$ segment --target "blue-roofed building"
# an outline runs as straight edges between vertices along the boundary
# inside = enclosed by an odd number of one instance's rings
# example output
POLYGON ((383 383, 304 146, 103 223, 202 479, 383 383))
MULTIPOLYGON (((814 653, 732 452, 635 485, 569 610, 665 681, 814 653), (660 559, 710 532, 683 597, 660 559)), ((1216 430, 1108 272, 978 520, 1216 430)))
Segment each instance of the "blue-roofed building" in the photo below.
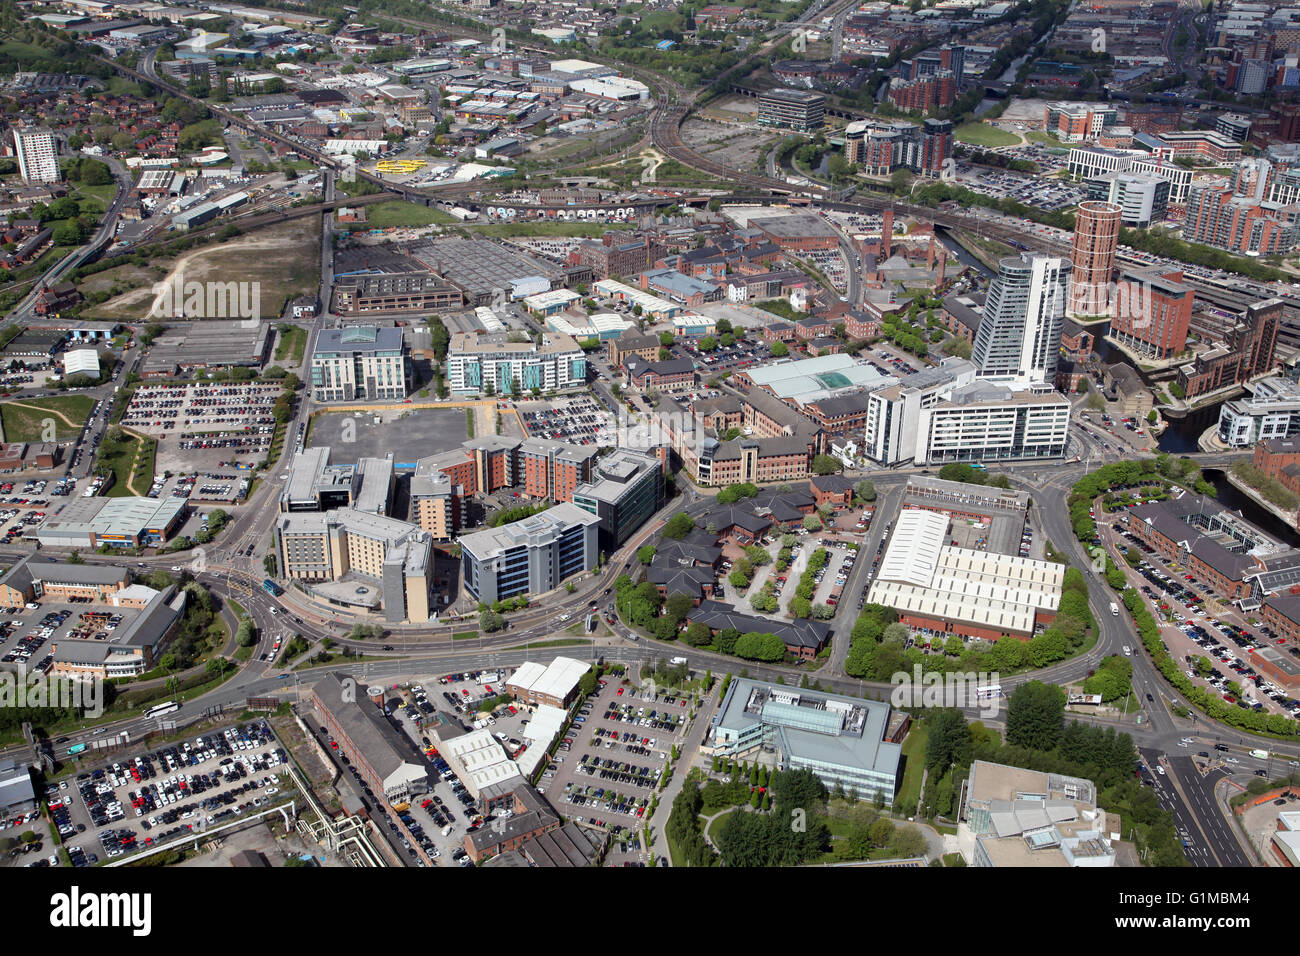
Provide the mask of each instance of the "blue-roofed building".
POLYGON ((697 306, 722 299, 724 294, 723 286, 683 274, 674 269, 665 268, 645 271, 639 276, 642 289, 689 306, 697 306))
POLYGON ((779 770, 809 769, 832 791, 837 785, 863 799, 874 799, 878 793, 891 806, 896 788, 902 741, 909 723, 906 714, 895 714, 888 703, 760 682, 742 678, 731 681, 709 734, 716 753, 754 760, 761 753, 774 757, 779 770))

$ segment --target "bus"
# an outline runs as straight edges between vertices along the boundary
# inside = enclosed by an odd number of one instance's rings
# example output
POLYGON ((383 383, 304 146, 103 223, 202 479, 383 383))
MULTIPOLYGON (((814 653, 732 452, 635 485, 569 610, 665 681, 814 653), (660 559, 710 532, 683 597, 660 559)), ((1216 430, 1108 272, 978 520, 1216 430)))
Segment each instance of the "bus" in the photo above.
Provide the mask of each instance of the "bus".
POLYGON ((67 755, 72 756, 83 752, 86 750, 86 746, 83 742, 70 746, 67 751, 67 755))
POLYGON ((150 708, 144 712, 144 717, 148 719, 159 717, 175 712, 180 709, 180 703, 176 701, 169 701, 150 708))
POLYGON ((985 700, 1001 698, 1004 694, 1000 685, 996 684, 976 687, 976 698, 979 700, 985 700))
POLYGON ((983 471, 987 470, 985 465, 981 462, 972 462, 970 465, 971 469, 983 471))
POLYGON ((268 578, 263 580, 262 585, 263 589, 270 595, 278 597, 283 593, 283 589, 276 584, 275 582, 268 578))

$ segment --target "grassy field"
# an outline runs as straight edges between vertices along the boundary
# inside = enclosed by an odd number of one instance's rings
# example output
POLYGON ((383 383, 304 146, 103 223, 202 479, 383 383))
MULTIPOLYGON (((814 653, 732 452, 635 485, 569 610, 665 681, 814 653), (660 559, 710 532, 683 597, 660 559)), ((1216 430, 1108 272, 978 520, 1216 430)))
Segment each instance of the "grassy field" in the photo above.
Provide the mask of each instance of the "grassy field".
POLYGON ((367 221, 363 224, 355 224, 360 232, 368 228, 417 227, 435 224, 457 224, 459 220, 442 210, 400 201, 390 201, 367 206, 367 221))
POLYGON ((899 792, 895 799, 895 805, 903 801, 915 806, 919 801, 928 737, 928 731, 923 721, 913 724, 902 747, 902 754, 905 758, 904 779, 899 792))
POLYGON ((293 327, 287 332, 281 333, 277 341, 274 358, 278 362, 286 359, 295 364, 301 363, 307 338, 307 333, 303 328, 293 327))
MULTIPOLYGON (((234 280, 251 283, 258 293, 257 304, 262 317, 278 316, 289 299, 315 291, 319 284, 319 230, 312 227, 310 217, 257 230, 221 243, 206 245, 177 257, 151 261, 150 266, 163 275, 140 282, 140 269, 125 275, 116 284, 123 293, 87 311, 86 318, 102 318, 138 322, 154 301, 153 286, 177 273, 187 282, 228 282, 234 280), (124 281, 128 275, 136 281, 124 281)), ((102 289, 103 277, 96 276, 81 287, 82 291, 92 290, 91 282, 98 279, 102 289)))
POLYGON ((83 395, 49 397, 19 402, 10 402, 0 405, 0 421, 3 425, 5 442, 37 442, 49 440, 45 424, 47 418, 54 423, 54 441, 75 437, 89 416, 95 400, 83 395))
POLYGON ((157 444, 157 440, 153 438, 145 438, 140 440, 139 449, 139 457, 135 464, 131 480, 131 491, 138 496, 146 496, 151 486, 155 471, 157 444))
POLYGON ((955 141, 971 145, 991 148, 1014 145, 1019 142, 1018 137, 1012 133, 990 125, 976 121, 965 124, 954 131, 955 141))
POLYGON ((107 184, 105 185, 85 185, 77 187, 70 195, 75 200, 79 202, 85 201, 98 207, 100 213, 105 212, 116 196, 116 184, 107 184))
POLYGON ((1029 130, 1024 133, 1026 139, 1032 142, 1036 142, 1051 147, 1066 148, 1065 144, 1055 137, 1043 131, 1029 130))
POLYGON ((744 812, 739 808, 720 812, 708 825, 705 831, 708 838, 715 845, 717 845, 719 835, 726 822, 733 813, 744 812))
POLYGON ((102 447, 95 464, 111 469, 116 479, 105 493, 107 497, 128 497, 134 494, 130 485, 133 464, 139 447, 139 439, 129 434, 125 434, 123 442, 115 451, 105 454, 102 447))
POLYGON ((151 286, 160 281, 166 274, 166 269, 155 267, 142 267, 131 264, 126 264, 85 277, 77 286, 84 295, 95 292, 108 292, 115 294, 143 286, 151 286))

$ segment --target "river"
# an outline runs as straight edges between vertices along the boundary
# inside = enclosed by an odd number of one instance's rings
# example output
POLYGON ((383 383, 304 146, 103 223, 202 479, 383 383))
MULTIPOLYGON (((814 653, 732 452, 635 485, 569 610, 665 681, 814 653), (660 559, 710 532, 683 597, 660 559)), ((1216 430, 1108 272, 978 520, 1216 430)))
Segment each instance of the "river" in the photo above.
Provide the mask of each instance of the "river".
POLYGON ((1217 491, 1216 498, 1225 507, 1241 512, 1246 519, 1277 539, 1295 548, 1300 548, 1300 535, 1288 524, 1244 494, 1228 481, 1226 475, 1222 471, 1206 469, 1203 476, 1214 485, 1217 491))

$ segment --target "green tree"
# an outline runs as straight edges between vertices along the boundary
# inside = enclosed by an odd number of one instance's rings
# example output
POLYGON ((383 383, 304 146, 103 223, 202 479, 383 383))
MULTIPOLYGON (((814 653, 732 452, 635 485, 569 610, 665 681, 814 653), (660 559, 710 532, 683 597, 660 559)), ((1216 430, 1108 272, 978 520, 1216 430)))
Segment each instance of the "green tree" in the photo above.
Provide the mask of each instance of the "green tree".
POLYGON ((1066 695, 1062 688, 1039 681, 1030 681, 1017 687, 1009 698, 1006 727, 1006 740, 1008 744, 1043 751, 1053 750, 1060 740, 1063 726, 1066 695))

